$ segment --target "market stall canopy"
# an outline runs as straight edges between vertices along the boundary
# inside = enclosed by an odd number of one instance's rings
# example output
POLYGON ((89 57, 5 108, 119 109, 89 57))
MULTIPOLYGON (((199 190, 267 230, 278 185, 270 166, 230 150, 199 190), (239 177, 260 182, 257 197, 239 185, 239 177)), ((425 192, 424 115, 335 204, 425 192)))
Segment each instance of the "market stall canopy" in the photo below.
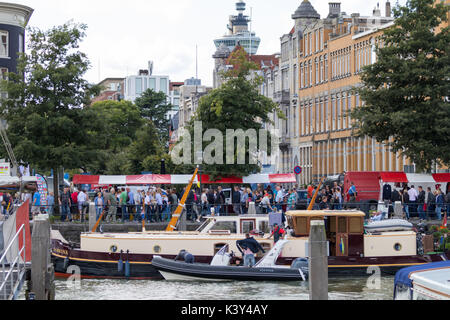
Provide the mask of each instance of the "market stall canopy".
MULTIPOLYGON (((74 175, 73 182, 76 185, 84 184, 97 185, 160 185, 164 184, 171 185, 183 185, 188 184, 193 175, 152 175, 111 176, 74 175)), ((257 174, 242 178, 234 177, 229 177, 214 181, 207 175, 202 175, 202 184, 256 184, 297 183, 295 174, 257 174)), ((198 183, 198 178, 196 178, 194 183, 198 183)))
POLYGON ((432 175, 434 180, 439 183, 449 183, 450 181, 450 173, 441 173, 437 174, 434 174, 432 175))
POLYGON ((380 174, 380 178, 383 182, 400 183, 409 183, 408 178, 406 174, 402 172, 381 172, 380 174))

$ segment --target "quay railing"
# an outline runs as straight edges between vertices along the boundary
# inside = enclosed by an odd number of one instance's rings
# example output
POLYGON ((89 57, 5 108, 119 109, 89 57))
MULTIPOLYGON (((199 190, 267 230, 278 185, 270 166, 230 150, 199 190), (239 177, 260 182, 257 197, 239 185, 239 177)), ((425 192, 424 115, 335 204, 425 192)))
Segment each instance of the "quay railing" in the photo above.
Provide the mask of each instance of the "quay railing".
POLYGON ((0 259, 1 273, 2 273, 0 287, 0 300, 12 300, 17 299, 25 279, 26 271, 26 240, 25 225, 22 225, 17 232, 3 253, 0 259), (22 235, 22 246, 20 246, 20 235, 22 235))
MULTIPOLYGON (((122 222, 131 220, 141 222, 143 218, 147 223, 169 222, 177 206, 168 204, 160 205, 155 204, 147 205, 134 205, 129 204, 123 205, 118 204, 114 206, 95 206, 96 216, 99 217, 103 213, 103 221, 109 220, 110 214, 116 218, 116 222, 122 222)), ((249 214, 249 205, 244 203, 210 204, 191 203, 185 205, 185 209, 188 219, 194 221, 202 217, 210 214, 213 208, 215 215, 226 216, 235 216, 249 214)), ((60 205, 60 215, 55 215, 54 206, 38 206, 39 213, 47 213, 56 222, 86 221, 89 217, 90 206, 78 207, 78 205, 67 206, 65 212, 60 205), (83 218, 79 213, 83 213, 83 218)), ((359 210, 365 212, 368 219, 371 212, 378 211, 380 203, 342 202, 344 203, 329 203, 326 209, 333 210, 359 210)), ((305 210, 309 204, 305 201, 291 206, 285 202, 276 204, 271 202, 270 206, 259 205, 257 202, 254 208, 257 214, 268 214, 275 211, 305 210)), ((421 217, 418 208, 424 204, 413 204, 402 204, 402 211, 406 217, 405 206, 407 205, 410 218, 421 217)), ((436 212, 434 206, 428 206, 427 210, 423 212, 428 219, 436 219, 436 212)), ((446 211, 450 217, 450 205, 444 205, 442 208, 442 218, 446 211)), ((394 203, 388 203, 387 208, 390 213, 394 212, 394 203)), ((321 204, 316 202, 313 207, 313 210, 320 210, 321 204)), ((30 217, 34 216, 31 212, 30 217)))

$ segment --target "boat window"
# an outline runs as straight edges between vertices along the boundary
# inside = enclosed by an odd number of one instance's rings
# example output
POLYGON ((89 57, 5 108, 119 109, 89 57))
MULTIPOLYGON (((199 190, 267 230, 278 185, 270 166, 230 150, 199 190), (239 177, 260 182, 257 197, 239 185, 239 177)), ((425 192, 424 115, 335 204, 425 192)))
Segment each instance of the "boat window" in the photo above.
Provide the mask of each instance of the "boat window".
POLYGON ((216 222, 214 226, 210 229, 213 230, 228 230, 232 233, 237 233, 236 221, 220 221, 218 222, 216 222))
POLYGON ((201 226, 195 231, 200 232, 201 232, 206 228, 204 227, 208 226, 211 221, 212 220, 208 219, 206 220, 205 220, 201 226))
POLYGON ((347 233, 347 218, 345 217, 339 217, 338 220, 338 233, 347 233))
POLYGON ((259 228, 258 230, 265 233, 269 233, 270 231, 269 226, 269 222, 267 221, 260 221, 259 224, 259 228))
POLYGON ((294 230, 296 235, 305 235, 309 234, 308 225, 308 218, 304 217, 296 217, 296 222, 294 230))
POLYGON ((244 220, 242 221, 241 222, 241 232, 242 234, 249 233, 254 230, 255 230, 255 221, 253 220, 244 220))
POLYGON ((355 234, 361 234, 364 232, 364 228, 362 219, 358 217, 351 217, 353 218, 349 218, 349 232, 355 234))

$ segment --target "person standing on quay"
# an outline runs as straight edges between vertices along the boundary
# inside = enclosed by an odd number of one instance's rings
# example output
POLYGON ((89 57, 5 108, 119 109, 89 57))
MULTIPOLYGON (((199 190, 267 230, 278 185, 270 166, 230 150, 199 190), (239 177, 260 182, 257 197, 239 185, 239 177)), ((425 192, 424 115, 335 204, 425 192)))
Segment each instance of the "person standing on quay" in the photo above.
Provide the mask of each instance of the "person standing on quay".
POLYGON ((78 207, 80 218, 80 222, 84 222, 85 218, 85 212, 86 206, 88 199, 87 194, 83 191, 85 190, 81 190, 78 195, 77 199, 78 203, 78 207))
POLYGON ((444 198, 440 189, 439 189, 435 191, 436 195, 436 208, 435 210, 437 219, 440 221, 442 220, 442 209, 444 205, 444 198))
POLYGON ((53 216, 53 212, 55 203, 54 195, 53 191, 52 193, 51 191, 47 197, 47 201, 48 213, 49 217, 53 216))
POLYGON ((71 210, 70 211, 71 205, 71 195, 69 191, 69 188, 66 187, 61 195, 60 194, 59 200, 59 204, 61 207, 61 221, 65 223, 67 217, 70 222, 72 221, 71 210))
POLYGON ((129 217, 127 211, 127 193, 124 187, 120 190, 122 191, 119 198, 119 205, 121 206, 122 214, 122 222, 128 221, 129 219, 129 217))
POLYGON ((108 207, 108 213, 106 217, 106 222, 112 222, 112 221, 116 222, 117 202, 115 196, 115 190, 116 189, 112 188, 106 192, 104 196, 104 199, 105 203, 108 207))
MULTIPOLYGON (((32 215, 34 220, 35 215, 39 214, 40 212, 40 196, 39 192, 35 192, 33 196, 32 211, 32 215)), ((7 208, 7 197, 5 193, 3 196, 3 203, 2 203, 4 207, 4 215, 8 214, 7 213, 6 206, 7 208)))
POLYGON ((98 192, 96 197, 94 200, 96 211, 96 221, 98 221, 104 209, 105 203, 103 196, 101 192, 98 192))
POLYGON ((417 205, 417 209, 419 216, 421 220, 426 220, 426 216, 424 208, 425 202, 425 195, 426 197, 425 191, 424 191, 422 186, 419 186, 418 190, 417 205))

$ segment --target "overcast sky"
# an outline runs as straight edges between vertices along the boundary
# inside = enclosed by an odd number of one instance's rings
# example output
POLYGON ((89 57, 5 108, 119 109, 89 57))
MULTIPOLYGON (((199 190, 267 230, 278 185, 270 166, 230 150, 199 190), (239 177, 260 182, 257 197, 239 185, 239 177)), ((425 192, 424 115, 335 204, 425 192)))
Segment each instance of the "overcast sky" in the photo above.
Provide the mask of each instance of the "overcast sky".
MULTIPOLYGON (((85 78, 91 82, 97 82, 107 77, 123 77, 134 74, 140 69, 146 69, 149 60, 154 61, 154 74, 170 76, 170 81, 183 81, 195 75, 195 49, 198 44, 198 72, 203 84, 212 85, 212 72, 214 64, 212 56, 215 51, 213 40, 225 34, 229 16, 236 13, 235 6, 236 0, 119 0, 12 0, 11 2, 23 4, 31 7, 35 10, 28 25, 44 30, 71 20, 88 25, 87 35, 80 49, 88 54, 92 66, 85 78)), ((292 29, 294 21, 290 18, 303 0, 280 0, 276 1, 258 0, 247 0, 247 9, 246 14, 250 15, 250 7, 253 13, 252 29, 262 39, 258 54, 272 54, 280 51, 280 37, 292 29)), ((342 0, 342 10, 348 14, 358 12, 362 15, 370 15, 379 1, 383 16, 385 11, 385 0, 342 0)), ((323 18, 328 14, 328 1, 320 0, 309 0, 323 18)), ((396 0, 391 0, 391 5, 395 6, 396 0)), ((407 0, 399 0, 403 4, 407 0)))

